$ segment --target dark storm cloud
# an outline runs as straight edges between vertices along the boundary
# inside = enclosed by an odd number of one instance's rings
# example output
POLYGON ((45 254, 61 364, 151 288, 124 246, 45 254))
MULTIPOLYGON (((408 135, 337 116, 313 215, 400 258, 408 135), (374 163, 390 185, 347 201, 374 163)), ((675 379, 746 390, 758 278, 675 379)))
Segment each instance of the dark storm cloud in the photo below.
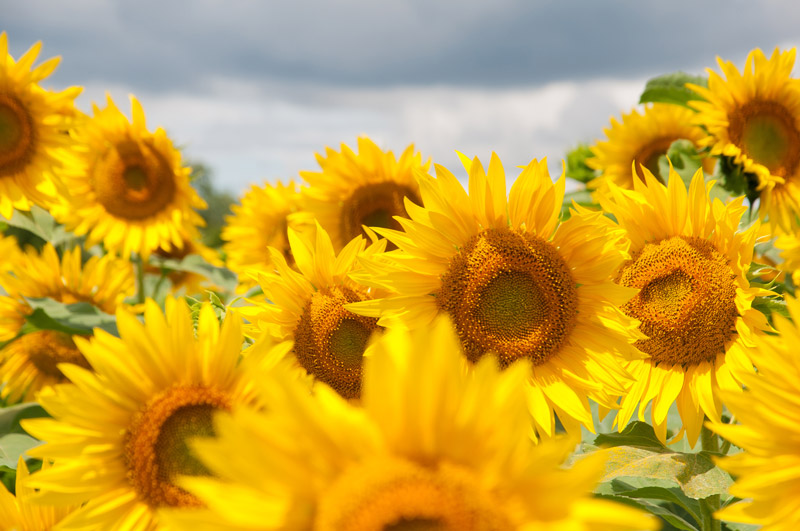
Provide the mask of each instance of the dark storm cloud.
POLYGON ((719 54, 741 65, 748 50, 758 45, 769 52, 777 45, 800 40, 800 5, 793 0, 761 2, 727 1, 573 1, 429 1, 383 2, 371 0, 325 1, 142 1, 108 2, 96 0, 55 1, 25 0, 3 7, 3 27, 9 34, 12 53, 17 55, 37 39, 45 42, 44 56, 60 54, 65 59, 51 82, 63 85, 98 81, 129 86, 136 90, 165 90, 202 92, 212 79, 223 77, 298 85, 374 86, 451 84, 473 86, 537 85, 564 79, 643 76, 679 69, 699 72, 719 54))

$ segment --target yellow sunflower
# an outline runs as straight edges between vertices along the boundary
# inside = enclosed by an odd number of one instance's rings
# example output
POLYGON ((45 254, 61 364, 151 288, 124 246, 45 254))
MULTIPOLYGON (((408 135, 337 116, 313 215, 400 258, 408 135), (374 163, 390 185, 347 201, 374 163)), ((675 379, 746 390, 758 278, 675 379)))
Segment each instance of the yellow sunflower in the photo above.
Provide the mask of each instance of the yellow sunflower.
POLYGON ((282 252, 288 264, 293 264, 287 230, 290 226, 297 230, 300 224, 293 221, 298 217, 290 215, 298 211, 300 196, 294 181, 286 185, 279 183, 273 186, 266 183, 262 186, 253 185, 241 199, 241 205, 232 205, 233 215, 226 217, 226 223, 222 230, 221 237, 226 242, 223 247, 227 256, 226 265, 239 276, 240 287, 245 290, 256 285, 256 280, 246 273, 250 270, 272 270, 272 262, 269 247, 273 247, 282 252))
POLYGON ((800 283, 800 232, 796 230, 789 234, 782 234, 778 236, 774 243, 775 247, 782 251, 779 256, 783 260, 777 266, 777 268, 791 276, 793 284, 797 287, 800 283))
POLYGON ((419 203, 419 187, 415 178, 415 171, 427 171, 430 162, 423 164, 420 153, 414 153, 413 145, 408 146, 397 161, 392 151, 384 152, 370 139, 362 137, 358 139, 358 155, 347 146, 342 144, 340 153, 326 147, 326 157, 317 153, 317 159, 322 171, 318 172, 305 171, 299 173, 310 185, 303 190, 305 206, 331 236, 335 249, 341 249, 356 236, 365 234, 361 226, 375 227, 400 228, 394 216, 406 216, 404 201, 405 197, 419 203))
MULTIPOLYGON (((16 496, 7 491, 4 486, 0 483, 0 528, 4 531, 37 531, 50 530, 78 506, 63 506, 59 507, 36 504, 31 501, 37 492, 25 484, 30 473, 24 460, 21 456, 18 461, 15 490, 16 496)), ((42 470, 47 470, 52 466, 46 460, 42 465, 42 470)))
MULTIPOLYGON (((606 189, 609 182, 628 189, 633 189, 631 166, 635 162, 636 174, 640 180, 644 177, 640 167, 645 167, 655 175, 659 174, 658 161, 661 156, 666 154, 671 144, 680 139, 685 139, 697 144, 705 135, 704 131, 692 123, 694 112, 682 106, 660 103, 646 106, 641 114, 635 109, 628 114, 623 114, 621 123, 612 117, 610 128, 604 130, 607 140, 598 142, 590 148, 594 156, 586 160, 586 164, 593 169, 602 171, 602 175, 591 182, 589 186, 594 189, 606 189)), ((709 158, 704 160, 704 167, 709 173, 713 171, 714 159, 709 158)))
POLYGON ((258 273, 258 281, 268 302, 250 300, 252 306, 239 309, 254 325, 255 335, 266 334, 278 341, 290 340, 294 342, 293 352, 298 364, 316 379, 328 384, 346 398, 355 398, 359 396, 361 385, 362 361, 370 336, 379 329, 377 319, 354 314, 344 308, 345 304, 370 299, 372 295, 366 288, 349 279, 348 274, 357 269, 357 260, 385 250, 385 242, 377 242, 367 248, 365 239, 358 235, 336 255, 329 235, 318 224, 316 230, 300 234, 289 228, 288 232, 291 254, 296 262, 294 268, 287 263, 282 250, 270 247, 275 272, 258 273))
MULTIPOLYGON (((201 243, 201 237, 198 231, 193 230, 185 235, 181 248, 173 247, 169 250, 160 247, 154 251, 153 255, 160 258, 180 261, 190 255, 197 255, 210 265, 221 268, 223 264, 217 251, 201 243)), ((199 273, 188 271, 173 271, 167 274, 171 287, 171 293, 181 292, 187 294, 197 294, 209 289, 220 289, 220 287, 212 285, 207 277, 199 273)), ((145 268, 146 272, 161 276, 162 268, 151 260, 145 268)))
POLYGON ((698 169, 688 191, 680 177, 672 171, 665 187, 649 171, 645 171, 645 182, 635 179, 633 192, 612 186, 603 207, 615 216, 631 242, 631 258, 621 267, 617 280, 620 285, 638 289, 640 293, 622 307, 624 312, 641 322, 641 331, 648 337, 635 344, 650 358, 631 361, 628 368, 637 382, 623 399, 618 421, 620 429, 626 424, 639 404, 639 416, 643 420, 645 406, 652 400, 651 421, 660 439, 665 441, 667 412, 671 404, 676 403, 690 443, 696 443, 704 418, 719 420, 722 410, 720 391, 741 392, 741 385, 731 370, 752 368, 747 349, 761 331, 770 328, 762 314, 751 306, 754 297, 772 293, 750 286, 746 275, 753 256, 753 248, 759 228, 757 223, 745 231, 737 230, 741 216, 746 210, 741 197, 725 205, 719 202, 712 205, 702 174, 698 169))
POLYGON ((492 356, 482 360, 470 372, 460 352, 460 343, 446 317, 438 319, 432 326, 411 332, 394 330, 376 342, 374 355, 365 362, 363 408, 350 404, 325 385, 318 386, 314 395, 276 370, 258 379, 271 405, 267 414, 241 409, 232 414, 215 417, 218 439, 197 440, 193 445, 200 457, 222 480, 187 479, 181 484, 208 504, 211 514, 169 513, 163 519, 178 529, 207 530, 211 529, 372 531, 418 529, 452 531, 531 529, 617 530, 658 528, 656 519, 634 509, 591 497, 591 491, 603 471, 602 457, 589 458, 567 471, 561 465, 573 447, 569 440, 555 439, 536 445, 531 438, 525 384, 531 367, 524 361, 502 372, 492 356))
POLYGON ((102 110, 94 105, 94 117, 86 122, 76 133, 81 152, 61 174, 70 194, 63 203, 52 208, 53 216, 78 235, 87 235, 87 246, 102 243, 109 252, 118 253, 127 259, 132 252, 146 257, 158 248, 169 250, 183 246, 184 233, 204 223, 194 208, 205 208, 206 204, 189 184, 189 168, 181 165, 181 156, 161 127, 151 134, 146 128, 144 111, 138 101, 132 96, 132 122, 117 108, 109 95, 106 108, 102 110))
POLYGON ((27 252, 16 252, 8 264, 8 270, 0 273, 0 284, 7 294, 0 297, 0 341, 13 340, 0 350, 0 397, 11 401, 32 400, 39 390, 66 380, 58 365, 64 361, 87 367, 86 361, 78 350, 69 334, 52 330, 40 330, 20 335, 27 316, 33 311, 26 298, 50 298, 66 304, 82 302, 89 303, 107 313, 114 313, 126 297, 135 294, 134 272, 130 263, 110 256, 92 257, 83 265, 80 248, 68 249, 60 260, 54 248, 49 242, 39 253, 30 247, 27 252))
POLYGON ((29 210, 31 202, 44 206, 48 206, 56 192, 53 182, 53 168, 60 165, 57 150, 71 146, 69 136, 65 134, 75 113, 74 100, 82 89, 78 87, 72 87, 60 92, 54 92, 43 89, 37 84, 52 73, 60 61, 58 57, 49 59, 36 68, 32 68, 41 48, 41 42, 36 43, 17 62, 8 52, 7 34, 3 31, 0 35, 0 215, 8 219, 12 216, 13 209, 29 210))
MULTIPOLYGON (((182 300, 168 298, 165 313, 151 300, 146 301, 144 324, 124 309, 117 312, 120 339, 97 329, 92 340, 76 339, 77 345, 95 372, 68 363, 58 366, 71 382, 40 392, 39 402, 54 418, 22 420, 24 430, 46 443, 27 452, 30 456, 55 460, 54 467, 29 478, 28 485, 41 490, 40 502, 58 504, 87 502, 60 523, 62 529, 157 529, 156 509, 163 507, 188 508, 202 506, 202 502, 173 482, 178 475, 203 476, 210 472, 187 448, 187 439, 199 435, 215 435, 211 421, 214 411, 231 411, 243 404, 261 406, 250 376, 256 372, 239 363, 243 339, 240 320, 229 313, 220 325, 210 305, 203 305, 195 333, 189 308, 182 300)), ((259 359, 254 352, 247 360, 259 359)))
POLYGON ((559 223, 566 177, 553 184, 545 162, 532 161, 517 178, 507 199, 505 173, 498 157, 493 154, 487 174, 478 159, 461 158, 469 175, 469 196, 449 170, 436 165, 437 179, 421 173, 420 184, 424 208, 406 200, 410 220, 396 218, 405 231, 375 229, 399 248, 395 251, 363 260, 367 269, 351 276, 365 285, 392 290, 391 297, 348 305, 355 313, 380 318, 379 324, 390 327, 425 327, 441 312, 452 316, 467 357, 475 363, 487 352, 498 354, 503 367, 522 357, 532 360, 530 404, 538 432, 554 434, 555 412, 568 430, 579 430, 580 423, 593 430, 588 396, 607 408, 615 407, 614 394, 622 395, 630 381, 621 364, 625 359, 642 356, 631 344, 640 337, 636 323, 618 310, 636 291, 616 285, 612 275, 628 256, 621 230, 600 213, 577 208, 567 222, 559 223))
POLYGON ((709 88, 692 85, 688 86, 709 101, 693 101, 689 104, 698 111, 694 122, 706 128, 708 136, 699 143, 712 148, 710 154, 730 157, 747 172, 755 176, 754 192, 760 193, 762 217, 768 216, 772 225, 787 231, 797 226, 800 207, 800 84, 791 76, 796 54, 795 49, 781 53, 777 48, 768 60, 760 49, 755 49, 748 56, 744 70, 741 75, 734 64, 717 59, 725 78, 709 70, 709 88))
POLYGON ((748 500, 725 507, 717 516, 725 520, 762 525, 764 531, 793 531, 800 528, 800 410, 800 366, 797 361, 797 345, 800 341, 800 301, 787 297, 787 306, 793 322, 778 315, 774 316, 779 335, 762 335, 756 338, 755 347, 749 353, 759 371, 743 371, 737 374, 747 389, 743 392, 724 392, 723 396, 727 406, 740 424, 712 423, 709 427, 739 447, 744 448, 744 452, 720 460, 718 464, 737 478, 730 490, 731 495, 748 500))

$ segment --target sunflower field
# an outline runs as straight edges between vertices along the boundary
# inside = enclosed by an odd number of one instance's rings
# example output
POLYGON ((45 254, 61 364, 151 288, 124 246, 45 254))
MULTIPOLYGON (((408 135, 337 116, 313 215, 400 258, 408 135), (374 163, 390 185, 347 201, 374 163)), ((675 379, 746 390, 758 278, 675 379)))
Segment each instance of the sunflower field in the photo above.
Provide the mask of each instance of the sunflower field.
POLYGON ((742 68, 723 60, 704 77, 675 73, 651 79, 629 113, 612 119, 603 139, 567 153, 561 175, 551 175, 545 159, 508 171, 496 154, 482 159, 459 153, 463 168, 443 168, 408 145, 398 157, 364 137, 316 155, 319 167, 285 182, 253 185, 231 209, 216 248, 203 245, 203 201, 180 151, 162 128, 153 128, 137 98, 120 107, 110 96, 86 115, 75 107, 79 86, 57 92, 43 87, 60 59, 38 60, 41 43, 14 59, 5 32, 0 35, 0 504, 0 530, 311 530, 326 531, 597 530, 800 530, 800 302, 793 296, 800 279, 800 79, 792 77, 796 51, 750 52, 742 68))

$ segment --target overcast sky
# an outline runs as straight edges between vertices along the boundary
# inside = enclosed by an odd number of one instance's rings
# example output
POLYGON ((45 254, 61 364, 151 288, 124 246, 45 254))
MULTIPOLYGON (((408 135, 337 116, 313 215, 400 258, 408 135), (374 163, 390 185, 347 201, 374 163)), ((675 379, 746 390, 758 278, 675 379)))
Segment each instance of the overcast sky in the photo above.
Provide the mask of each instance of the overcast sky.
POLYGON ((496 150, 508 169, 546 155, 554 172, 569 147, 602 137, 610 117, 632 109, 648 77, 677 70, 702 74, 718 55, 742 67, 748 51, 757 46, 767 52, 800 44, 800 2, 793 0, 561 1, 525 0, 391 0, 186 1, 0 0, 0 30, 8 31, 10 51, 16 58, 38 39, 44 42, 41 57, 62 56, 62 64, 44 84, 49 87, 85 86, 78 105, 86 111, 108 91, 123 110, 129 108, 126 95, 133 93, 143 102, 150 126, 164 126, 189 159, 210 165, 218 186, 239 194, 249 184, 297 177, 299 170, 317 169, 314 153, 343 142, 353 146, 361 133, 399 154, 412 141, 423 154, 461 174, 454 149, 485 158, 496 150))

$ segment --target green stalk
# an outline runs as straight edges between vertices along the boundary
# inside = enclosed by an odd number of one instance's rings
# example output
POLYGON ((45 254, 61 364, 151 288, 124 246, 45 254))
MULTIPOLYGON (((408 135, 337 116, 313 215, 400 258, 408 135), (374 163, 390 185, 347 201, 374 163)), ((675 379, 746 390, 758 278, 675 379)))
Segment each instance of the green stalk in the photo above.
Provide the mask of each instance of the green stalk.
MULTIPOLYGON (((713 517, 714 512, 720 509, 721 500, 718 494, 699 500, 701 509, 702 527, 702 531, 721 531, 721 521, 713 517)), ((715 453, 719 453, 720 449, 719 442, 719 437, 709 429, 704 424, 701 431, 701 442, 703 450, 715 453)))
POLYGON ((140 255, 136 254, 134 260, 136 272, 137 289, 136 300, 137 304, 142 304, 145 302, 144 271, 144 261, 140 255))

